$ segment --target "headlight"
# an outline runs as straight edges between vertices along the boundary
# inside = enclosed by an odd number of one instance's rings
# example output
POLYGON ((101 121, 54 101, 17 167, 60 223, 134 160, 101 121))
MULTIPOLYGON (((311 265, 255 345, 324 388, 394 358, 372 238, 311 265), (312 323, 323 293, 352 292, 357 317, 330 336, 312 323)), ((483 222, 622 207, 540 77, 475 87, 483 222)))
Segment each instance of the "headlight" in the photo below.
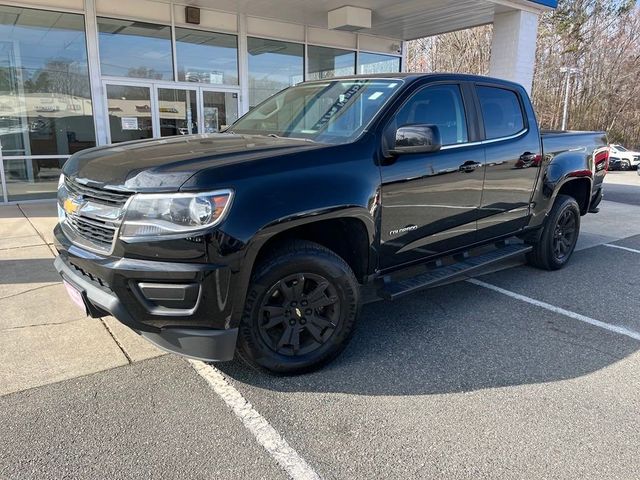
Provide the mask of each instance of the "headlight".
POLYGON ((64 174, 61 174, 59 178, 57 192, 57 205, 58 219, 60 224, 66 219, 66 214, 62 206, 62 204, 67 195, 66 189, 64 185, 65 185, 65 179, 64 174))
POLYGON ((233 195, 230 189, 203 193, 145 194, 137 194, 132 197, 127 207, 120 234, 124 239, 145 238, 174 235, 179 236, 186 233, 195 233, 214 226, 222 221, 229 210, 233 195))

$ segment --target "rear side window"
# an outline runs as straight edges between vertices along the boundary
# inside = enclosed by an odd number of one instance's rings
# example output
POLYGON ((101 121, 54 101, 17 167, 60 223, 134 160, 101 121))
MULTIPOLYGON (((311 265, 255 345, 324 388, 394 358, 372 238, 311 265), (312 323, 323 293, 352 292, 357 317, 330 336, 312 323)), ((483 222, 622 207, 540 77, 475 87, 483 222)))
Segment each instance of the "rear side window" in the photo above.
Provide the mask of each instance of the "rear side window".
POLYGON ((485 133, 486 139, 493 139, 510 136, 521 132, 524 128, 524 121, 523 114, 517 94, 513 91, 497 87, 477 86, 477 92, 481 107, 484 123, 485 133))
POLYGON ((395 128, 411 124, 430 124, 438 127, 443 145, 448 145, 464 143, 468 142, 467 128, 464 108, 461 94, 458 85, 438 85, 424 88, 413 95, 399 110, 395 118, 395 128))

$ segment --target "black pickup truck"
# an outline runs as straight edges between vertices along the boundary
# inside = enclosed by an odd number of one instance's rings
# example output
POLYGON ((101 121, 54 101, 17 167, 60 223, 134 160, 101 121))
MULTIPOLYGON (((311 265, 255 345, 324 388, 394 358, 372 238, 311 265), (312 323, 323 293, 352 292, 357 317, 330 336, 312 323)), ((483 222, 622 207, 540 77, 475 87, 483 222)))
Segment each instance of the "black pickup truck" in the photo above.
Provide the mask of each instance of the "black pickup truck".
POLYGON ((550 270, 561 268, 569 260, 578 238, 581 216, 598 210, 609 155, 603 132, 540 132, 527 92, 517 84, 491 78, 453 74, 393 75, 339 78, 299 84, 273 96, 234 123, 223 133, 138 141, 86 150, 73 155, 64 166, 58 190, 59 222, 54 231, 59 255, 54 262, 71 296, 91 317, 113 316, 160 347, 193 358, 219 362, 238 356, 251 364, 274 372, 295 373, 318 367, 336 357, 352 336, 363 299, 393 299, 416 290, 440 285, 493 262, 525 254, 531 265, 550 270))

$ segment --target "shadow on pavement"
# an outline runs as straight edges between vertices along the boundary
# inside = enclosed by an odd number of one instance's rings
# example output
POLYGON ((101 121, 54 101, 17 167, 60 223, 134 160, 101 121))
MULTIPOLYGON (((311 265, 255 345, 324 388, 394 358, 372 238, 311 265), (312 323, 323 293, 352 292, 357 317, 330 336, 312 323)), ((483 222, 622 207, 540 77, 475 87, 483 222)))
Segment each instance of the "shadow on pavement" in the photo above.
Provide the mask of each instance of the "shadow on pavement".
POLYGON ((361 395, 418 395, 463 392, 500 387, 558 381, 582 376, 609 366, 635 352, 640 343, 522 303, 465 283, 459 283, 410 296, 398 301, 372 304, 363 308, 357 332, 345 352, 331 364, 314 373, 291 377, 278 377, 255 371, 237 361, 215 365, 233 379, 256 387, 283 392, 337 392, 361 395))
POLYGON ((55 270, 53 266, 53 257, 48 258, 28 259, 4 260, 0 260, 0 285, 55 282, 61 282, 60 277, 55 270))

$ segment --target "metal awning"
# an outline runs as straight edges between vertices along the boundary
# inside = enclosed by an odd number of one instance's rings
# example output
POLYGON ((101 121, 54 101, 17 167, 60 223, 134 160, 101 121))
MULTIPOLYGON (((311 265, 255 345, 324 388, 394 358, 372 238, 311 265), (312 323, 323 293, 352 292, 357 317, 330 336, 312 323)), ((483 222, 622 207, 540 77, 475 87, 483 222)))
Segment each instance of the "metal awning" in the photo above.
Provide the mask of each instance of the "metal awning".
POLYGON ((358 32, 403 40, 409 40, 491 23, 495 14, 519 9, 539 12, 553 8, 557 5, 557 0, 538 0, 534 1, 522 0, 267 0, 197 0, 192 4, 205 8, 210 8, 242 13, 247 15, 326 28, 329 11, 346 5, 370 9, 372 13, 372 29, 362 29, 358 32))

